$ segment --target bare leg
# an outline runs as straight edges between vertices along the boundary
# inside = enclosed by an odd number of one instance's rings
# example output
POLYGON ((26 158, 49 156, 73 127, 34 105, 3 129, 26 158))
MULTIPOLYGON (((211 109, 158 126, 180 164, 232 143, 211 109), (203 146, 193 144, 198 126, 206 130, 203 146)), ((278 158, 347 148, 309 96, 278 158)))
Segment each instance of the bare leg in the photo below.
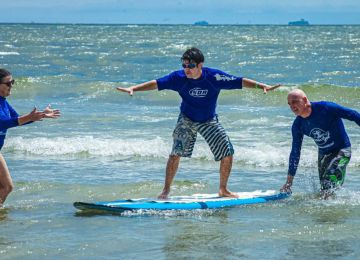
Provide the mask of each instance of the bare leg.
POLYGON ((238 197, 238 195, 237 194, 232 192, 227 189, 227 184, 230 174, 232 166, 233 158, 233 156, 227 156, 222 159, 220 163, 220 179, 219 196, 224 197, 238 197))
POLYGON ((157 197, 160 199, 167 199, 170 192, 170 188, 173 180, 176 174, 179 164, 180 160, 180 156, 174 155, 170 155, 167 163, 166 172, 165 182, 164 187, 162 193, 157 197))
POLYGON ((0 155, 0 206, 4 203, 7 197, 12 190, 13 189, 13 185, 11 177, 5 160, 1 154, 0 155))

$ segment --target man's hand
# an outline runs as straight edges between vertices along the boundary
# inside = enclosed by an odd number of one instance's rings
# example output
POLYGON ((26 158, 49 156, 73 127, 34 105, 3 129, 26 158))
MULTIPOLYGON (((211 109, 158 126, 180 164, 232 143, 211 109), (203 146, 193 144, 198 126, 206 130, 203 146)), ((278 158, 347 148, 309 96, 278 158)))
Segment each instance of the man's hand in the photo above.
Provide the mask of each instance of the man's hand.
POLYGON ((280 188, 280 192, 287 193, 292 193, 291 189, 292 183, 285 183, 281 189, 280 188))
POLYGON ((131 87, 126 88, 122 87, 117 87, 116 89, 119 91, 128 93, 131 97, 132 96, 134 91, 133 92, 133 88, 131 87))
POLYGON ((292 193, 291 189, 292 183, 293 185, 293 180, 294 176, 290 175, 287 176, 287 180, 286 182, 280 190, 281 192, 292 193))
POLYGON ((276 89, 281 86, 281 84, 277 84, 277 85, 270 87, 272 86, 268 86, 266 85, 263 89, 264 94, 265 94, 269 91, 275 90, 276 89))
POLYGON ((282 188, 280 190, 281 192, 285 192, 289 193, 293 192, 291 190, 292 183, 294 179, 294 176, 290 175, 288 175, 286 181, 286 182, 282 188))

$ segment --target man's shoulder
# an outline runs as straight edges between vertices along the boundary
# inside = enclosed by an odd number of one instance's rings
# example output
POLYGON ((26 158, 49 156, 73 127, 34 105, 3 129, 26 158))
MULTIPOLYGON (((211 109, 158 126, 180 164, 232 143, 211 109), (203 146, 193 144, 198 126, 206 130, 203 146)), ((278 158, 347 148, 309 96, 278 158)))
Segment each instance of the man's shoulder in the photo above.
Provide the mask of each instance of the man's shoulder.
POLYGON ((311 102, 312 106, 313 109, 315 110, 327 112, 336 108, 340 106, 336 103, 328 101, 318 101, 316 102, 311 102))
POLYGON ((203 67, 203 70, 207 71, 209 74, 220 73, 224 73, 222 70, 214 68, 208 67, 203 67))
POLYGON ((326 107, 335 105, 339 105, 335 103, 330 101, 315 101, 317 102, 312 102, 310 103, 314 106, 321 107, 326 107))
POLYGON ((186 76, 183 70, 178 70, 176 71, 170 72, 170 73, 158 79, 157 80, 158 84, 160 82, 177 81, 186 79, 186 76))
POLYGON ((206 67, 203 67, 203 72, 205 72, 207 76, 215 76, 217 74, 221 75, 225 75, 228 74, 223 71, 218 69, 206 67))
POLYGON ((186 76, 184 72, 184 70, 177 70, 172 72, 168 75, 171 76, 179 78, 186 78, 186 76))
POLYGON ((301 123, 303 120, 304 119, 300 116, 296 116, 296 117, 293 122, 294 125, 297 124, 301 123))
POLYGON ((231 75, 221 70, 213 68, 205 67, 203 68, 203 72, 207 79, 219 82, 226 81, 232 81, 236 79, 238 78, 236 77, 231 75))
POLYGON ((296 116, 296 117, 293 122, 292 128, 293 130, 297 129, 297 130, 301 129, 302 126, 305 121, 305 119, 300 116, 296 116))
POLYGON ((180 86, 183 85, 186 80, 186 76, 183 71, 174 71, 160 78, 156 79, 158 90, 162 90, 169 89, 177 91, 180 86))

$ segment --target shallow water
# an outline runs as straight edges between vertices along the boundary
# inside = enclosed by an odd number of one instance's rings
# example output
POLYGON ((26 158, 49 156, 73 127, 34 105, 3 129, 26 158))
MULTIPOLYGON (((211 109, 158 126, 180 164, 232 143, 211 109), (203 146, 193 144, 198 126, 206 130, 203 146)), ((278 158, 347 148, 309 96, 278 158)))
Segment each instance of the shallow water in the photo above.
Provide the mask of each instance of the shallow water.
MULTIPOLYGON (((123 198, 156 197, 162 189, 166 161, 171 148, 171 135, 178 115, 180 99, 170 91, 137 93, 131 98, 115 91, 115 86, 125 86, 159 77, 180 68, 179 58, 187 46, 195 45, 204 50, 207 65, 237 75, 252 78, 272 84, 283 83, 283 88, 265 95, 255 90, 223 91, 218 102, 219 119, 230 137, 235 149, 235 159, 228 187, 234 191, 274 190, 280 188, 285 181, 291 142, 290 128, 294 118, 286 103, 288 90, 298 87, 303 88, 311 100, 328 100, 360 110, 360 73, 359 60, 360 26, 314 26, 303 28, 280 26, 96 26, 74 25, 14 25, 0 25, 0 60, 2 65, 12 71, 17 82, 9 101, 19 113, 28 113, 34 105, 42 108, 49 103, 62 110, 63 118, 35 123, 27 126, 10 129, 2 153, 6 159, 16 187, 0 213, 0 255, 2 259, 19 258, 120 258, 166 259, 170 258, 283 259, 359 259, 360 203, 360 128, 353 122, 345 122, 352 144, 353 156, 349 165, 344 186, 335 199, 326 202, 318 197, 317 152, 313 140, 305 139, 299 169, 294 183, 293 196, 285 201, 217 210, 146 212, 135 212, 118 215, 81 214, 71 205, 75 201, 97 201, 123 198)), ((204 141, 198 138, 192 159, 183 159, 172 189, 172 195, 190 195, 196 193, 216 193, 218 186, 218 166, 204 141)))

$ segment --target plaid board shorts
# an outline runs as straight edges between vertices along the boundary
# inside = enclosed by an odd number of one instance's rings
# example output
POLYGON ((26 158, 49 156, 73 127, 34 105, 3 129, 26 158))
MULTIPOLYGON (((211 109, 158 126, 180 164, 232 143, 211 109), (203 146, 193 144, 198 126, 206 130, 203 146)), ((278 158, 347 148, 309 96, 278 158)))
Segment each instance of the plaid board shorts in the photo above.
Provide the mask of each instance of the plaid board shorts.
POLYGON ((327 190, 336 188, 340 186, 344 183, 346 171, 346 168, 350 160, 351 156, 351 146, 346 148, 342 149, 337 152, 332 153, 323 155, 319 153, 318 163, 319 177, 322 190, 327 190))
POLYGON ((196 140, 198 131, 201 134, 209 146, 211 151, 214 156, 216 162, 222 159, 227 156, 230 156, 234 154, 234 150, 229 138, 225 132, 224 128, 222 126, 219 122, 217 116, 212 119, 202 123, 196 122, 193 121, 181 113, 178 118, 177 124, 174 130, 173 135, 173 145, 171 155, 177 155, 183 157, 191 157, 196 140))

